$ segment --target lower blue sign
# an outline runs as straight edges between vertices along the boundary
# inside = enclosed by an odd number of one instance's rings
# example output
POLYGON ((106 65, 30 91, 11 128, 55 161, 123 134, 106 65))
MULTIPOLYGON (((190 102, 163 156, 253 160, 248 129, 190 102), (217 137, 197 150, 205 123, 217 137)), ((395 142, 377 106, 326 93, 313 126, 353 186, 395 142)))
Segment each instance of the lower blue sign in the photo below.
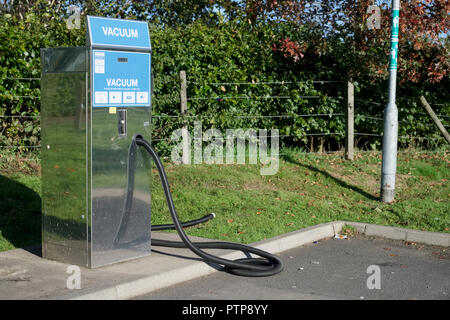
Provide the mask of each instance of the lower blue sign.
POLYGON ((142 53, 118 51, 100 50, 92 50, 92 81, 93 85, 92 92, 92 107, 150 107, 151 92, 150 91, 151 84, 150 73, 151 60, 150 53, 142 53))

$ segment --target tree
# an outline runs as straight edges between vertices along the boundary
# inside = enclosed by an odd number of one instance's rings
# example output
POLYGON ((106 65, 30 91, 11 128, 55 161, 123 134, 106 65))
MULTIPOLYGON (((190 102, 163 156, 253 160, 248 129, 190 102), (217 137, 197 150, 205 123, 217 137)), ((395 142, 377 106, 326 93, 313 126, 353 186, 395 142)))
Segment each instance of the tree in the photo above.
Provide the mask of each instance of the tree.
MULTIPOLYGON (((318 54, 322 53, 327 50, 332 52, 339 68, 347 71, 349 77, 368 76, 374 81, 379 78, 386 79, 388 75, 387 68, 389 51, 391 12, 390 7, 385 3, 380 3, 381 23, 381 28, 369 30, 367 26, 367 20, 372 14, 367 8, 378 1, 370 0, 300 0, 288 1, 266 0, 247 0, 246 9, 249 19, 255 21, 269 17, 312 28, 314 36, 320 34, 321 38, 306 44, 296 39, 279 39, 283 44, 275 47, 285 55, 293 57, 293 63, 297 63, 303 54, 300 49, 312 46, 318 54)), ((435 83, 440 81, 447 75, 449 67, 448 42, 447 36, 450 30, 450 23, 447 17, 450 7, 450 3, 446 0, 404 0, 402 4, 400 15, 400 40, 399 73, 400 81, 423 82, 435 83)))

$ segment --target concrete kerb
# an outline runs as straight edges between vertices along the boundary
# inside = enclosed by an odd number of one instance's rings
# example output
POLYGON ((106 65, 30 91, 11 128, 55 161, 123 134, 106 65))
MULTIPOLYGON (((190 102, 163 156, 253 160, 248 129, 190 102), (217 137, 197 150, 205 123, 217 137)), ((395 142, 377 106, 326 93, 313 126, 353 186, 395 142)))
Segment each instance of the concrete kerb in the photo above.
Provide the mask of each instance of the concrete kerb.
POLYGON ((450 246, 450 234, 416 230, 394 227, 382 226, 371 224, 360 223, 354 222, 342 221, 337 223, 342 223, 342 225, 348 225, 354 227, 356 231, 364 235, 369 236, 374 236, 381 237, 393 240, 401 240, 411 242, 415 242, 430 245, 442 246, 446 247, 450 246))
MULTIPOLYGON (((144 294, 166 287, 211 274, 218 271, 203 262, 195 262, 185 267, 150 276, 98 290, 85 291, 80 293, 74 292, 69 295, 58 297, 58 299, 97 299, 118 300, 127 299, 144 294)), ((310 227, 258 242, 250 245, 256 248, 277 254, 290 249, 325 238, 334 236, 336 223, 332 222, 310 227)), ((242 258, 242 252, 235 251, 227 254, 221 255, 221 258, 232 260, 242 258)))
MULTIPOLYGON (((401 240, 441 246, 450 246, 450 234, 403 229, 394 227, 389 227, 363 223, 344 221, 336 221, 328 223, 324 223, 251 244, 252 246, 275 254, 326 238, 332 237, 341 232, 343 227, 346 225, 353 227, 358 232, 367 236, 376 236, 394 240, 401 240)), ((65 298, 72 299, 127 299, 144 294, 179 283, 211 274, 218 271, 203 262, 194 262, 188 266, 147 277, 116 285, 112 287, 76 294, 65 298)), ((241 257, 241 252, 233 252, 220 256, 223 258, 232 260, 241 257)))
POLYGON ((84 300, 124 300, 152 292, 156 290, 194 279, 211 274, 217 271, 203 262, 195 262, 188 266, 172 270, 162 273, 130 281, 106 288, 86 291, 80 294, 76 293, 59 297, 56 299, 84 300))

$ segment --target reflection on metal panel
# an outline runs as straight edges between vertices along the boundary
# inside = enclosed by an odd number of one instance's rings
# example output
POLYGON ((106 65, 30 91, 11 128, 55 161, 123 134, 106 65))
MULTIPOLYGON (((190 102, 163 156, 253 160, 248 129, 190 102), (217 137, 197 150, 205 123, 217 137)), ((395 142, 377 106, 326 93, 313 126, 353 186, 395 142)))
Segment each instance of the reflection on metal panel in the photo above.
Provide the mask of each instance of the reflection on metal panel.
POLYGON ((85 47, 72 47, 68 48, 47 48, 41 49, 41 68, 44 73, 54 73, 77 72, 87 72, 87 61, 86 57, 87 51, 85 47))
POLYGON ((124 118, 120 108, 92 108, 90 99, 89 50, 85 48, 41 49, 42 68, 41 93, 42 157, 42 192, 43 214, 42 230, 43 238, 43 257, 68 263, 91 267, 96 267, 143 256, 150 255, 150 214, 151 210, 150 187, 151 164, 149 156, 141 150, 136 150, 135 156, 134 192, 129 210, 129 218, 124 229, 124 205, 128 180, 128 154, 133 134, 141 133, 146 139, 150 139, 150 107, 126 107, 125 130, 119 128, 119 123, 124 118), (114 242, 119 228, 123 231, 119 241, 114 242))
MULTIPOLYGON (((43 231, 43 257, 86 266, 88 265, 88 255, 86 243, 87 230, 86 167, 86 99, 87 73, 47 73, 43 67, 41 83, 41 107, 42 171, 43 231)), ((79 61, 86 58, 86 50, 79 50, 47 49, 42 51, 43 61, 68 61, 72 59, 79 61)), ((74 65, 64 68, 68 71, 74 65)))
MULTIPOLYGON (((129 214, 130 218, 127 224, 123 235, 118 243, 113 242, 124 220, 125 208, 125 196, 127 191, 129 147, 132 141, 132 135, 119 135, 118 126, 118 118, 121 113, 110 113, 108 108, 93 108, 92 115, 92 267, 113 263, 135 257, 145 256, 150 253, 150 159, 146 154, 138 150, 135 156, 134 193, 129 214)), ((127 108, 127 131, 135 134, 140 133, 146 136, 144 122, 150 118, 149 108, 127 108)))

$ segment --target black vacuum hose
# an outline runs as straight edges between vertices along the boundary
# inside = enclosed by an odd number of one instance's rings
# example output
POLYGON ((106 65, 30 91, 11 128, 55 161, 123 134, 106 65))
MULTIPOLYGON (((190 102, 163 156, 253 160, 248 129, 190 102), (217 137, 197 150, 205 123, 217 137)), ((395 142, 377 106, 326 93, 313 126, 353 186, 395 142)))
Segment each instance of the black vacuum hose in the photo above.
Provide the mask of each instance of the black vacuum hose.
MULTIPOLYGON (((132 142, 129 147, 128 154, 127 184, 127 190, 123 207, 121 221, 117 232, 113 244, 115 248, 129 245, 132 243, 123 243, 122 238, 126 231, 128 227, 129 220, 131 215, 131 211, 133 199, 134 187, 135 163, 135 159, 137 150, 136 137, 141 137, 137 135, 133 137, 132 142)), ((184 228, 206 222, 215 217, 215 213, 211 213, 201 218, 185 222, 181 222, 181 226, 184 228)), ((151 225, 151 231, 170 230, 175 230, 176 228, 174 224, 163 224, 159 225, 151 225)))
MULTIPOLYGON (((207 222, 215 217, 215 216, 214 212, 210 214, 206 215, 203 217, 198 219, 192 220, 186 222, 182 222, 180 223, 183 228, 188 227, 207 222)), ((176 226, 173 224, 163 224, 159 225, 152 225, 151 227, 151 231, 170 230, 176 230, 176 226)))
MULTIPOLYGON (((214 263, 224 266, 226 271, 238 275, 252 277, 270 276, 278 273, 282 271, 284 266, 282 260, 271 254, 265 251, 241 244, 228 242, 191 242, 183 230, 183 225, 187 226, 186 224, 194 225, 196 221, 203 220, 207 221, 215 216, 211 214, 200 219, 181 224, 179 221, 173 201, 170 188, 164 168, 161 161, 149 142, 147 142, 140 134, 133 137, 133 144, 143 147, 152 157, 157 167, 165 195, 166 200, 174 225, 161 225, 165 228, 175 228, 183 242, 169 241, 152 239, 152 245, 158 246, 175 247, 179 248, 186 247, 205 260, 214 263), (251 253, 259 256, 262 258, 245 258, 234 260, 228 260, 212 255, 201 250, 201 248, 206 249, 224 249, 239 250, 245 253, 251 253)), ((128 190, 132 192, 129 179, 128 190)), ((129 167, 133 167, 129 163, 129 167)), ((127 194, 127 197, 131 194, 127 194)))

